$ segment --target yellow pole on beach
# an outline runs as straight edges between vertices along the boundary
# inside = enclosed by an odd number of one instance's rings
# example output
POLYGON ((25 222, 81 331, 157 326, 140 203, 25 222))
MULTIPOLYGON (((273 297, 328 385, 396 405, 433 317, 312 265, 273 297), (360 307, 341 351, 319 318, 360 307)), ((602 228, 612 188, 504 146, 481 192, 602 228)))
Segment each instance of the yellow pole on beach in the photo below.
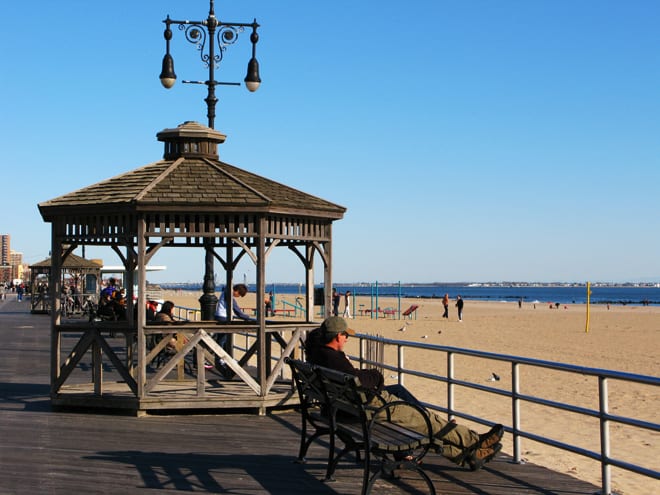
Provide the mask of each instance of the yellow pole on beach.
POLYGON ((589 329, 590 317, 590 297, 591 293, 590 286, 590 282, 587 282, 586 289, 587 289, 586 310, 586 322, 585 333, 588 333, 589 329))

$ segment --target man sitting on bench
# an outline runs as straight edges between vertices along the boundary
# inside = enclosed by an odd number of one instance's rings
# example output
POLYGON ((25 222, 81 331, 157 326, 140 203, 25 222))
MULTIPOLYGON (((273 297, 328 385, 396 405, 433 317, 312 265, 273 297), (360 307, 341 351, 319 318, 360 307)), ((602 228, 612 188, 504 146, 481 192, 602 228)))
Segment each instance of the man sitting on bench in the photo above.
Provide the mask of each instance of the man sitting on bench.
MULTIPOLYGON (((349 328, 346 321, 342 317, 334 316, 326 319, 320 327, 309 333, 305 346, 307 359, 310 363, 357 376, 365 389, 375 391, 387 402, 402 400, 420 405, 418 400, 407 390, 399 384, 383 388, 384 380, 382 373, 375 369, 364 370, 356 369, 342 350, 349 336, 355 335, 355 331, 349 328)), ((504 433, 504 427, 498 424, 492 427, 490 431, 481 435, 463 425, 446 421, 432 411, 428 411, 434 435, 439 441, 438 448, 442 448, 442 455, 455 463, 469 468, 474 471, 479 469, 486 463, 493 459, 502 448, 500 441, 504 433)), ((422 423, 421 416, 412 414, 410 407, 395 407, 391 409, 393 422, 420 432, 425 431, 426 425, 422 423)))

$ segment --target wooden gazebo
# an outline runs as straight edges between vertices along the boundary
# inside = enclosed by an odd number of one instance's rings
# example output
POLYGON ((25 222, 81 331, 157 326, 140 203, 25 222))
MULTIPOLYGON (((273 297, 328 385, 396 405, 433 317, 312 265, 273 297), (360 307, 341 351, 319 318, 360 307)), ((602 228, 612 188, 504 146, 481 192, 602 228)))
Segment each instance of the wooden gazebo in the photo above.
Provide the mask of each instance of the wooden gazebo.
MULTIPOLYGON (((60 272, 62 278, 60 287, 65 284, 73 285, 77 292, 77 296, 81 305, 83 297, 92 297, 95 301, 98 293, 102 263, 96 260, 89 260, 71 253, 61 264, 60 272)), ((49 288, 51 284, 51 257, 30 265, 31 307, 31 314, 45 314, 51 311, 51 297, 49 288)))
MULTIPOLYGON (((50 296, 56 310, 51 312, 51 400, 57 406, 124 408, 140 412, 156 409, 253 408, 261 412, 286 403, 291 396, 291 385, 282 378, 284 358, 296 351, 306 330, 319 324, 314 322, 314 258, 322 259, 324 287, 332 287, 332 222, 342 218, 346 208, 219 161, 217 149, 226 136, 197 122, 187 122, 176 128, 164 130, 156 135, 165 146, 164 159, 38 205, 44 221, 52 223, 52 256, 50 296), (267 259, 275 247, 293 251, 304 269, 306 290, 304 319, 283 323, 266 321, 264 311, 257 311, 256 321, 217 323, 212 319, 215 304, 214 261, 219 261, 226 274, 225 286, 232 287, 236 265, 246 254, 256 265, 256 308, 265 308, 267 259), (107 246, 117 254, 125 268, 129 307, 127 321, 107 322, 65 321, 58 310, 63 264, 78 246, 107 246), (137 287, 137 309, 146 307, 146 265, 159 249, 184 250, 194 248, 204 250, 204 293, 200 299, 202 320, 173 326, 148 324, 144 310, 133 311, 133 286, 137 287), (185 361, 194 352, 197 363, 216 356, 223 358, 236 376, 231 380, 220 380, 202 367, 186 372, 185 361), (212 337, 217 332, 244 336, 245 346, 236 354, 219 346, 212 337), (176 354, 162 362, 163 347, 173 334, 184 336, 176 354), (117 336, 123 337, 122 345, 116 344, 117 336), (146 343, 160 341, 153 349, 146 343)), ((329 290, 323 294, 326 311, 331 307, 329 290)), ((225 291, 229 309, 232 291, 225 291)))

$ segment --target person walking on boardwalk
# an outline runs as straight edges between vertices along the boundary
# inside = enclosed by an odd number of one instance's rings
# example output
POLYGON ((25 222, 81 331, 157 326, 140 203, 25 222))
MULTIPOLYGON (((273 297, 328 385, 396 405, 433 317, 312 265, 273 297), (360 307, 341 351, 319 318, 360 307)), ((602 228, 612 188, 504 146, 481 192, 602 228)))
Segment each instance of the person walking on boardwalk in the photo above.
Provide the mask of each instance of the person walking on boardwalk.
POLYGON ((456 305, 458 313, 458 321, 462 323, 462 319, 464 302, 461 296, 459 295, 457 296, 456 305))
POLYGON ((449 314, 448 310, 449 304, 449 296, 447 292, 443 297, 442 303, 444 308, 444 312, 442 316, 444 318, 449 318, 449 314))
MULTIPOLYGON (((355 335, 355 331, 349 328, 346 320, 340 317, 328 317, 320 327, 310 332, 305 343, 307 359, 310 363, 357 376, 365 389, 372 391, 387 403, 401 400, 423 406, 407 389, 400 385, 383 387, 384 378, 381 372, 376 369, 356 369, 351 363, 343 350, 348 338, 355 335)), ((497 424, 484 434, 479 434, 463 425, 447 421, 432 411, 428 411, 437 450, 442 450, 442 455, 457 464, 476 471, 495 457, 502 447, 500 442, 504 434, 503 425, 497 424)), ((390 409, 392 422, 411 429, 422 432, 426 431, 426 423, 419 414, 411 413, 411 408, 406 406, 395 406, 390 409)), ((380 399, 374 397, 373 401, 381 405, 380 399)))

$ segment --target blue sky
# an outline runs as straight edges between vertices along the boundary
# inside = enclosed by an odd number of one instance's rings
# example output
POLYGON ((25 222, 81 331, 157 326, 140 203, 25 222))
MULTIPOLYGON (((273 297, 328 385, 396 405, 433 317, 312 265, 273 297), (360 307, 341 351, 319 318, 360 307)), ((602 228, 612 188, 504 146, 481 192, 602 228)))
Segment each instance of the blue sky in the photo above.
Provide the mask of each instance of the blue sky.
MULTIPOLYGON (((229 135, 219 154, 224 161, 345 206, 349 211, 334 227, 334 279, 338 282, 373 281, 660 281, 660 2, 653 0, 488 0, 332 1, 216 0, 216 15, 221 21, 248 22, 256 17, 261 26, 257 51, 263 84, 256 94, 237 87, 219 87, 216 128, 229 135)), ((193 46, 176 30, 171 47, 179 80, 171 91, 161 88, 158 78, 164 47, 162 20, 169 14, 173 19, 206 19, 208 0, 141 2, 119 0, 112 3, 38 0, 4 5, 0 81, 3 208, 0 232, 12 234, 12 245, 30 264, 48 257, 51 230, 37 212, 38 203, 160 159, 163 151, 155 133, 192 119, 206 124, 205 87, 180 84, 181 79, 203 80, 207 74, 193 46)), ((156 281, 199 281, 202 277, 201 255, 177 252, 155 260, 169 268, 150 277, 156 281)), ((242 81, 250 52, 246 34, 227 51, 216 76, 221 81, 242 81)), ((299 281, 302 269, 277 256, 269 261, 268 282, 299 281)), ((242 269, 249 282, 254 279, 254 268, 242 269)), ((109 252, 105 262, 118 264, 109 252)))

